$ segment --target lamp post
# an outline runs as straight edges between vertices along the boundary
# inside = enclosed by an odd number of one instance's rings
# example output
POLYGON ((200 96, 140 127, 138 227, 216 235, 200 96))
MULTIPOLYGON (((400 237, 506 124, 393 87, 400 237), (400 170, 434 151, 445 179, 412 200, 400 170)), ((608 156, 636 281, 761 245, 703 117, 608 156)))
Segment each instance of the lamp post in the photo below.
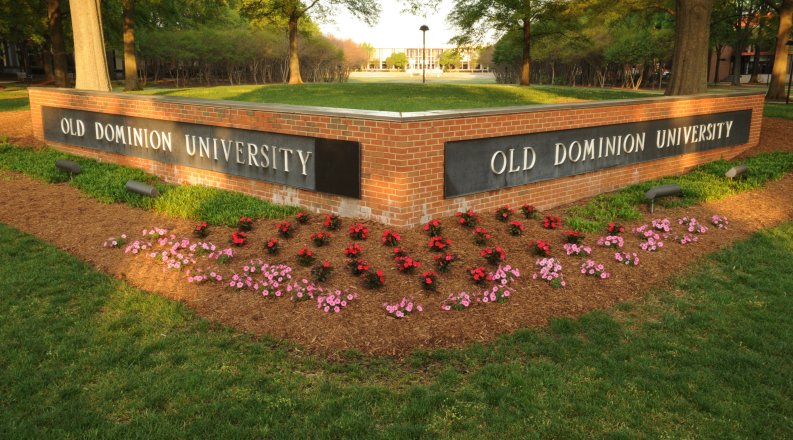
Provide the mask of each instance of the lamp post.
MULTIPOLYGON (((786 105, 789 104, 790 100, 791 87, 791 83, 793 83, 793 62, 792 58, 789 54, 788 56, 789 60, 788 65, 790 71, 789 75, 788 88, 786 98, 786 105)), ((793 46, 793 40, 789 40, 786 44, 788 46, 793 46)))
POLYGON ((423 25, 419 28, 422 32, 423 45, 422 52, 422 82, 425 83, 426 81, 426 77, 425 73, 426 67, 426 33, 429 29, 427 25, 423 25))

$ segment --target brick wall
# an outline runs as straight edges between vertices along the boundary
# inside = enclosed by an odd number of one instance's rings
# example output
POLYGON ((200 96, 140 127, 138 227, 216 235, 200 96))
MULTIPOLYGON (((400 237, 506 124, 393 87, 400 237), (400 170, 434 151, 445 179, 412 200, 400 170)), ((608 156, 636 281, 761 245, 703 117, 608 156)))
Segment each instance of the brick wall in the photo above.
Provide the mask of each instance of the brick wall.
POLYGON ((763 94, 708 95, 683 98, 666 98, 541 106, 480 111, 405 113, 372 112, 131 95, 44 88, 29 88, 34 134, 43 141, 41 105, 142 117, 361 142, 362 199, 358 200, 293 188, 261 181, 176 165, 59 144, 52 146, 70 153, 136 167, 161 177, 168 182, 207 185, 251 194, 274 202, 298 205, 315 212, 335 212, 344 216, 368 218, 396 226, 414 225, 430 218, 451 215, 460 209, 492 210, 503 204, 520 205, 526 202, 545 209, 655 178, 682 173, 702 163, 735 156, 758 143, 763 113, 763 94), (739 110, 753 109, 749 142, 744 145, 689 154, 510 188, 448 199, 443 198, 443 156, 444 142, 642 121, 739 110))

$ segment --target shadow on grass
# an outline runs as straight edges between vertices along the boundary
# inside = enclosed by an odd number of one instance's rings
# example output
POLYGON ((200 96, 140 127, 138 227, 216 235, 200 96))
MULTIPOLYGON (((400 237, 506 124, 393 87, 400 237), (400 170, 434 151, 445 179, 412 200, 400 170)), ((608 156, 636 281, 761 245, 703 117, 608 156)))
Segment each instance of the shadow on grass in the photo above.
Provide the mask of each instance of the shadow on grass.
POLYGON ((676 293, 655 292, 646 303, 621 305, 616 312, 595 311, 577 320, 557 318, 546 331, 520 330, 489 345, 473 345, 463 349, 416 353, 404 362, 349 353, 342 363, 302 354, 291 344, 250 337, 203 320, 180 304, 137 290, 97 272, 72 257, 14 229, 0 225, 0 385, 0 430, 6 437, 99 437, 198 437, 427 438, 450 437, 506 438, 547 437, 758 437, 787 438, 793 433, 789 420, 791 405, 793 312, 793 223, 757 234, 703 262, 697 274, 678 281, 676 293))
POLYGON ((15 111, 25 110, 29 110, 29 100, 27 97, 21 98, 12 98, 4 99, 0 94, 0 112, 15 111))

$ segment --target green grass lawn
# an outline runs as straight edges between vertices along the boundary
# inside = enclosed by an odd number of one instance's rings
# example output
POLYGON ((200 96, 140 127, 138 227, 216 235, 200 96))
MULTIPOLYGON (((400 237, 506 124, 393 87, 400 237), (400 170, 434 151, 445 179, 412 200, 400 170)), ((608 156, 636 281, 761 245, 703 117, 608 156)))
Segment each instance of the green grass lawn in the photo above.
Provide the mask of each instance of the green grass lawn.
POLYGON ((174 89, 149 89, 140 93, 158 95, 257 102, 404 112, 492 107, 558 103, 576 100, 598 100, 636 98, 656 96, 658 93, 611 89, 536 86, 532 87, 522 87, 510 85, 463 84, 377 83, 345 83, 347 84, 259 85, 226 86, 174 89))
POLYGON ((0 90, 0 112, 10 111, 29 110, 29 102, 27 89, 22 87, 10 87, 5 89, 0 90))
POLYGON ((793 101, 791 104, 787 104, 771 103, 765 105, 764 112, 764 116, 768 117, 772 117, 789 119, 793 119, 793 101))
POLYGON ((168 185, 155 176, 138 169, 71 155, 50 148, 34 149, 4 144, 0 140, 0 169, 21 172, 35 179, 50 183, 67 182, 84 193, 104 203, 125 203, 134 207, 152 209, 165 215, 194 220, 202 220, 212 224, 237 225, 239 218, 243 216, 255 218, 282 218, 292 216, 299 210, 295 207, 276 204, 242 193, 195 185, 168 185), (137 180, 156 186, 161 195, 155 199, 128 192, 125 188, 127 180, 137 180), (66 173, 53 166, 58 159, 67 159, 77 162, 81 167, 81 173, 72 178, 66 173))
POLYGON ((2 224, 0 231, 0 438, 520 438, 792 438, 793 430, 793 276, 793 223, 760 233, 702 262, 695 272, 675 282, 672 291, 654 292, 646 302, 591 313, 578 320, 557 319, 545 330, 520 330, 489 345, 473 345, 463 349, 416 353, 403 362, 348 353, 342 362, 304 354, 288 343, 250 337, 203 320, 178 303, 147 294, 93 270, 75 258, 2 224))

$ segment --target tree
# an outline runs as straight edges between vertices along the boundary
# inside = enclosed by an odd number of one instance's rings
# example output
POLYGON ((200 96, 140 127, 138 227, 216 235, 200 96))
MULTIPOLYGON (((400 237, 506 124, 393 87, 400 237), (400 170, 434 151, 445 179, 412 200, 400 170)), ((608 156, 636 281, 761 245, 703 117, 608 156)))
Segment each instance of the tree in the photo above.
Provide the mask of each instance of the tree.
POLYGON ((110 81, 108 71, 102 27, 100 0, 70 0, 74 39, 76 78, 76 88, 86 90, 111 91, 110 81))
POLYGON ((710 20, 713 7, 713 0, 675 0, 676 11, 675 40, 671 74, 671 78, 666 91, 666 95, 683 95, 704 93, 707 89, 707 60, 709 41, 710 20))
POLYGON ((48 0, 48 27, 52 49, 53 61, 53 74, 54 84, 58 87, 66 87, 67 83, 67 74, 68 62, 65 45, 65 40, 62 19, 61 3, 60 0, 48 0))
POLYGON ((520 85, 530 85, 532 24, 544 17, 553 17, 563 7, 565 2, 555 2, 548 0, 456 0, 449 15, 448 20, 459 32, 453 39, 459 46, 467 46, 477 40, 481 40, 491 29, 502 35, 511 30, 520 29, 522 37, 522 54, 520 78, 520 85))
POLYGON ((300 62, 298 50, 298 28, 300 21, 312 14, 318 19, 322 19, 328 16, 334 10, 334 5, 339 4, 343 5, 352 15, 370 25, 376 22, 380 12, 379 4, 374 0, 310 0, 312 3, 306 3, 300 0, 240 0, 240 13, 249 19, 261 21, 279 26, 287 25, 289 40, 289 84, 299 84, 303 82, 300 72, 300 62))
POLYGON ((396 68, 401 70, 404 69, 407 64, 407 55, 403 52, 398 52, 400 53, 395 53, 386 58, 385 62, 387 66, 393 66, 396 68))
POLYGON ((137 59, 135 43, 135 19, 134 15, 135 9, 135 0, 123 0, 123 35, 124 55, 125 77, 125 91, 142 90, 138 78, 137 59))
POLYGON ((462 58, 458 50, 444 50, 441 54, 439 60, 439 64, 446 70, 459 67, 461 63, 462 58))
POLYGON ((768 91, 766 97, 768 99, 784 99, 786 95, 786 91, 785 86, 786 80, 785 76, 788 68, 788 46, 786 44, 793 36, 793 0, 781 0, 767 2, 777 13, 779 22, 776 40, 775 55, 771 78, 768 91))

